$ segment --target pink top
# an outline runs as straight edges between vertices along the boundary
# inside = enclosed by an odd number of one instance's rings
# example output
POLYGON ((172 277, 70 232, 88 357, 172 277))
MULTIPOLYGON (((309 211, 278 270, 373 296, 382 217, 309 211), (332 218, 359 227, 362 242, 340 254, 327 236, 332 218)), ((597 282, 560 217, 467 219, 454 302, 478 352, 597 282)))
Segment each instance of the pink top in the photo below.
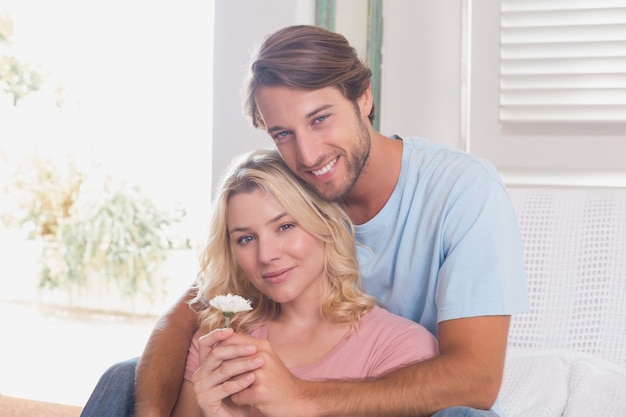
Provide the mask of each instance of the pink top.
MULTIPOLYGON (((437 343, 433 335, 422 326, 412 321, 393 314, 380 307, 375 307, 362 317, 360 325, 355 332, 349 333, 342 339, 321 359, 307 366, 289 369, 294 375, 305 380, 343 378, 359 378, 377 376, 406 364, 430 358, 437 354, 437 343)), ((193 338, 188 355, 184 378, 190 381, 193 374, 199 366, 198 340, 201 332, 197 331, 193 338)), ((268 326, 264 325, 249 333, 254 337, 266 339, 268 326)))

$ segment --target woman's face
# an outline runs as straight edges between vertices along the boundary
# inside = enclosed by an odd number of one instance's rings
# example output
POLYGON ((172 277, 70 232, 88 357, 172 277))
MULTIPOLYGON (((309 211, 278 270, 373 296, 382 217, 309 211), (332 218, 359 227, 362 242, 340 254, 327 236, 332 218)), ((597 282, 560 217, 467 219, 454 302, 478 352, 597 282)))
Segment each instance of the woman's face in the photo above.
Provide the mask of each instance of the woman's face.
POLYGON ((227 210, 227 226, 236 260, 256 288, 276 302, 283 304, 305 301, 309 303, 314 302, 316 306, 324 299, 328 288, 328 280, 324 275, 324 244, 301 227, 285 210, 272 195, 256 188, 254 191, 236 194, 229 199, 227 210))

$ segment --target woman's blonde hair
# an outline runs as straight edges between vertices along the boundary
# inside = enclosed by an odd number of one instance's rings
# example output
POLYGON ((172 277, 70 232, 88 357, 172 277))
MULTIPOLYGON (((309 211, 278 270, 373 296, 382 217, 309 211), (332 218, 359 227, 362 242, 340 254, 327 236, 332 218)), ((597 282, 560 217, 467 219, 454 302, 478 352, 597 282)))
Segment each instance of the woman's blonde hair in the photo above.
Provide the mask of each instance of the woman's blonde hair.
POLYGON ((365 293, 362 289, 354 239, 354 229, 348 217, 338 204, 326 201, 309 191, 290 171, 276 150, 260 149, 244 155, 234 160, 220 179, 217 194, 213 204, 206 247, 201 255, 201 269, 198 275, 198 293, 192 304, 203 306, 199 314, 200 326, 208 330, 223 327, 224 319, 220 311, 208 306, 208 302, 217 295, 234 294, 247 298, 252 302, 253 311, 235 314, 230 323, 236 331, 247 332, 276 317, 280 311, 280 306, 255 288, 235 260, 231 241, 227 227, 227 205, 230 198, 238 193, 246 193, 259 189, 273 196, 304 230, 325 243, 324 270, 330 281, 330 290, 322 309, 322 314, 331 321, 353 325, 357 323, 361 316, 375 305, 375 299, 365 293))

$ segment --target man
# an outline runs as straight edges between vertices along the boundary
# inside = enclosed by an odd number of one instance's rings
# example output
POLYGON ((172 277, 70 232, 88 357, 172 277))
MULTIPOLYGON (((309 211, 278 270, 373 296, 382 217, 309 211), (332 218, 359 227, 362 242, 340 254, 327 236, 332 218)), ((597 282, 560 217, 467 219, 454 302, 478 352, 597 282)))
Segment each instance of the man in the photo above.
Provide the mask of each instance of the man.
MULTIPOLYGON (((422 415, 451 416, 497 416, 499 411, 495 406, 502 378, 510 316, 528 308, 520 237, 513 209, 498 174, 491 165, 462 152, 435 145, 418 138, 389 138, 372 129, 374 111, 370 83, 371 74, 344 37, 313 26, 292 26, 272 34, 263 42, 251 67, 246 107, 254 125, 267 131, 292 172, 325 199, 340 201, 355 224, 363 280, 366 290, 391 311, 421 323, 437 337, 440 353, 438 357, 399 369, 383 377, 366 381, 301 381, 289 374, 269 352, 259 351, 251 338, 226 331, 211 332, 203 341, 209 353, 200 371, 227 390, 237 404, 252 404, 267 416, 367 415, 384 416, 422 415), (222 349, 210 349, 217 341, 222 349)), ((195 315, 183 304, 179 304, 159 324, 160 330, 154 333, 137 368, 137 416, 168 415, 178 392, 189 340, 195 329, 195 315)))

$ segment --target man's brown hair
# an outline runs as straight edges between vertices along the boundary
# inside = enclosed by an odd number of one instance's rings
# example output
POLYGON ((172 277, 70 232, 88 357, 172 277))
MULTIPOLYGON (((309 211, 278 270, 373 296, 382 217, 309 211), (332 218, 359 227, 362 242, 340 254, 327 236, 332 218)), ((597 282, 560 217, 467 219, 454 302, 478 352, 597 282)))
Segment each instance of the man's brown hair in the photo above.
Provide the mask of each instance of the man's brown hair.
MULTIPOLYGON (((309 90, 313 90, 329 87, 336 87, 349 100, 356 104, 357 99, 363 95, 369 86, 372 73, 368 66, 359 58, 356 51, 344 36, 316 26, 304 25, 297 25, 284 28, 268 36, 261 45, 253 59, 246 84, 244 110, 251 120, 254 127, 266 128, 256 104, 255 95, 260 87, 286 87, 309 90)), ((371 122, 374 118, 374 107, 368 117, 371 122)))

